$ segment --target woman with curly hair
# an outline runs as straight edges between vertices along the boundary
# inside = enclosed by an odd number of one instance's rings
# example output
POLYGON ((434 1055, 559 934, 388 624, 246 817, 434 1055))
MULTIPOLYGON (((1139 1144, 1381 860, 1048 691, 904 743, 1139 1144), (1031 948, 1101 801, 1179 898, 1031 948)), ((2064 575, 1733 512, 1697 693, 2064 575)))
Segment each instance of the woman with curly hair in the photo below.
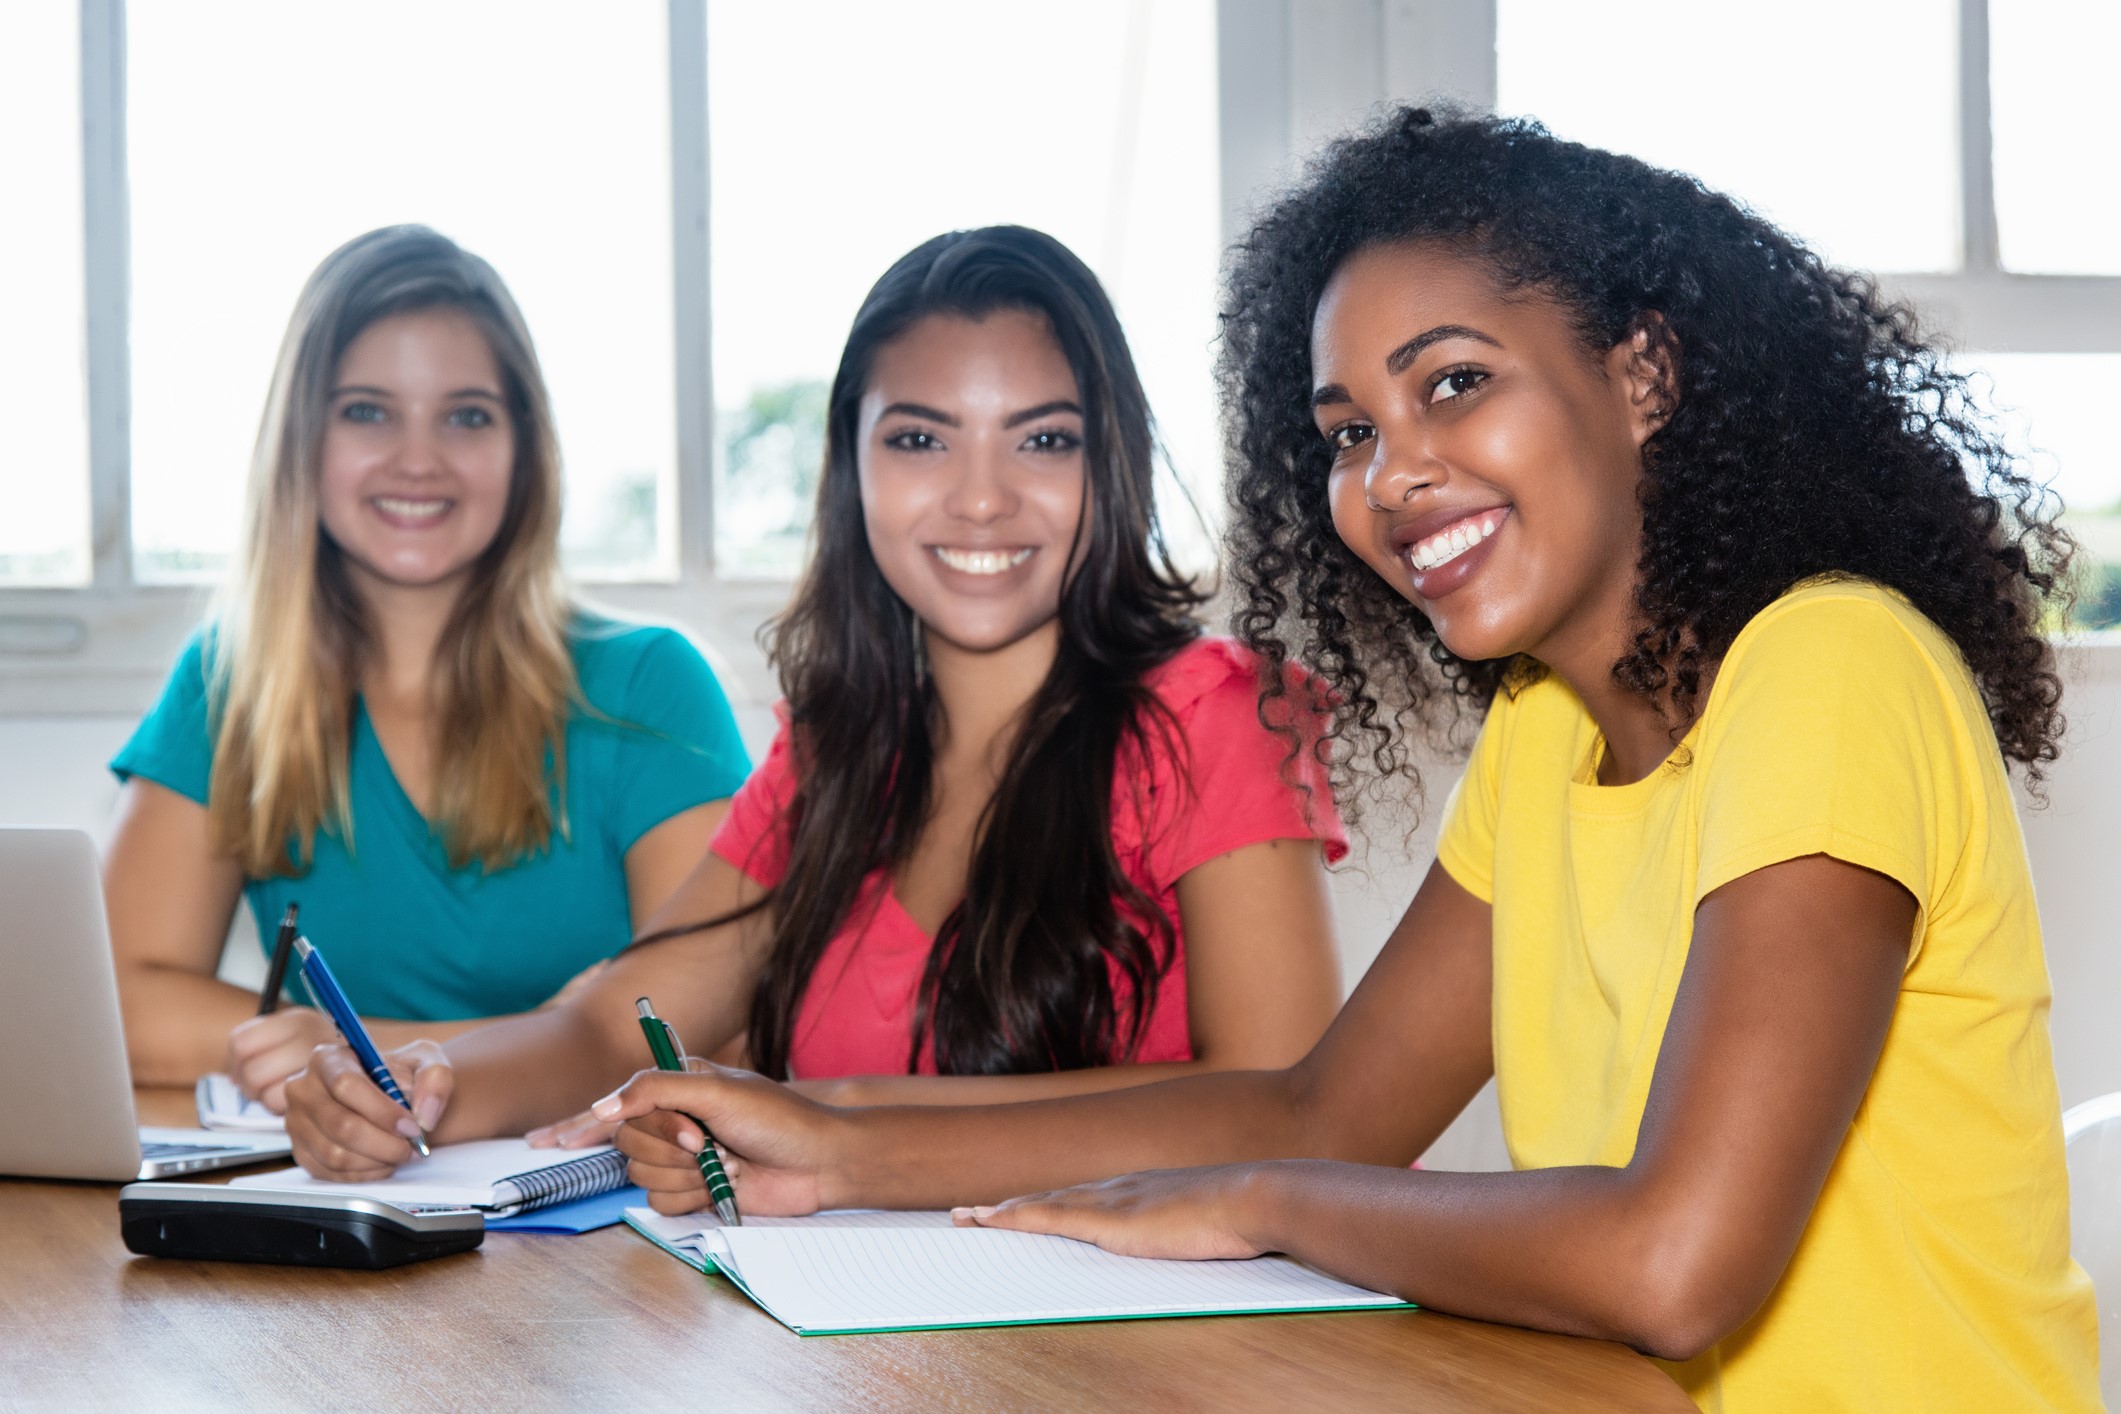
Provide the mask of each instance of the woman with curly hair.
POLYGON ((2070 546, 1907 313, 1736 204, 1683 176, 1554 139, 1534 124, 1414 111, 1333 147, 1239 246, 1232 276, 1224 382, 1236 426, 1240 629, 1267 661, 1302 661, 1332 690, 1340 770, 1414 786, 1407 734, 1484 717, 1469 769, 1446 806, 1438 859, 1375 965, 1319 1047, 1288 1071, 1196 1078, 1090 1099, 985 1111, 836 1112, 736 1075, 644 1076, 601 1104, 662 1208, 697 1207, 697 1115, 729 1150, 752 1209, 978 1202, 960 1221, 1072 1235, 1129 1254, 1205 1258, 1283 1251, 1345 1278, 1453 1313, 1623 1341, 1660 1358, 1707 1409, 2097 1408, 2092 1288, 2069 1254, 2068 1205, 2037 911, 2006 772, 2055 759, 2059 687, 2040 625, 2060 594, 2070 546), (1493 1074, 1515 1171, 1459 1175, 1406 1169, 1493 1074))

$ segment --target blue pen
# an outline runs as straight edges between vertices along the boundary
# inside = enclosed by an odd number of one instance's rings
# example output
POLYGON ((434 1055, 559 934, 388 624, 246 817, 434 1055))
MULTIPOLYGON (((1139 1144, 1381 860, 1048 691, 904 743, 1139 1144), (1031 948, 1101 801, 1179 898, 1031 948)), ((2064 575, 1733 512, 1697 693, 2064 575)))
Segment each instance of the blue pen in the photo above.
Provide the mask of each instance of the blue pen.
MULTIPOLYGON (((313 997, 332 1020, 372 1080, 383 1093, 411 1113, 411 1108, 354 1010, 344 996, 322 956, 305 937, 297 937, 292 944, 300 962, 301 975, 313 997)), ((423 1158, 432 1153, 424 1138, 416 1135, 410 1142, 423 1158)))

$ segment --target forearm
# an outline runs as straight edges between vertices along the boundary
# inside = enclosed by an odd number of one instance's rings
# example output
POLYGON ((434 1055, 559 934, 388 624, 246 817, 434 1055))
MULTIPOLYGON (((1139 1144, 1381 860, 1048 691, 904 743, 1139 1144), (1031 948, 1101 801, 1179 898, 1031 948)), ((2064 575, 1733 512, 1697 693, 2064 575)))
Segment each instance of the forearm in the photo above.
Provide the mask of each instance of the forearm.
POLYGON ((796 1090, 826 1103, 845 1106, 962 1106, 1007 1104, 1105 1093, 1187 1076, 1215 1073, 1229 1068, 1204 1061, 1149 1063, 1019 1075, 973 1076, 893 1075, 847 1077, 836 1080, 794 1082, 796 1090))
POLYGON ((565 1006, 481 1023, 459 1023, 458 1033, 443 1044, 455 1076, 455 1088, 435 1135, 444 1142, 519 1134, 586 1109, 589 1103, 628 1078, 648 1061, 645 1046, 618 1046, 606 1029, 589 1021, 579 1008, 565 1006))
POLYGON ((192 971, 150 965, 121 966, 118 975, 128 1057, 134 1082, 143 1085, 189 1085, 206 1073, 224 1068, 230 1032, 236 1025, 258 1012, 256 993, 192 971))
POLYGON ((843 1112, 841 1139, 820 1180, 829 1206, 917 1209, 992 1202, 1011 1196, 1146 1168, 1227 1163, 1315 1152, 1334 1143, 1304 1102, 1294 1071, 1244 1071, 1195 1075, 1101 1094, 987 1106, 896 1106, 843 1112))
POLYGON ((1618 1341, 1669 1358, 1687 1358, 1741 1322, 1753 1307, 1741 1278, 1714 1279, 1718 1264, 1703 1258, 1711 1247, 1680 1203, 1661 1201, 1656 1184, 1624 1168, 1578 1167, 1477 1174, 1430 1172, 1313 1160, 1260 1164, 1245 1184, 1236 1224, 1250 1245, 1287 1254, 1356 1284, 1397 1294, 1426 1307, 1474 1318, 1618 1341))

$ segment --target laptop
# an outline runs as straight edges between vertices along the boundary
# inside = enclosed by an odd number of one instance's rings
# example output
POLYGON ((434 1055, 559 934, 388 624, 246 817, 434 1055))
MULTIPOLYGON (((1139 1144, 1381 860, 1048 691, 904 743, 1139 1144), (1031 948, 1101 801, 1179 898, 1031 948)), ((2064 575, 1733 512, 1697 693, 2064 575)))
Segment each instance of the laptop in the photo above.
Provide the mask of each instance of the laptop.
POLYGON ((90 837, 79 830, 0 827, 0 1075, 7 1078, 7 1097, 0 1104, 0 1175, 111 1181, 160 1178, 286 1157, 292 1149, 284 1134, 139 1127, 137 1122, 96 852, 90 837))

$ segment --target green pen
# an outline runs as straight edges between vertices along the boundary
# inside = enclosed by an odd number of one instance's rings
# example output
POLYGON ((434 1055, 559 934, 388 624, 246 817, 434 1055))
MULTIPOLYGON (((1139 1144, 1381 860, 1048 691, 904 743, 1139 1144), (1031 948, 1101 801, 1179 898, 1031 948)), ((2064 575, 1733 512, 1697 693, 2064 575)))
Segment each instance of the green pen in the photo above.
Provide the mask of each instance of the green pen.
MULTIPOLYGON (((719 1220, 726 1225, 742 1225, 732 1185, 725 1172, 713 1137, 706 1125, 695 1117, 687 1116, 700 1125, 705 1142, 695 1159, 719 1220)), ((669 1025, 655 1014, 648 997, 637 998, 637 1015, 659 1070, 682 1072, 687 1069, 682 1046, 669 1025)))

